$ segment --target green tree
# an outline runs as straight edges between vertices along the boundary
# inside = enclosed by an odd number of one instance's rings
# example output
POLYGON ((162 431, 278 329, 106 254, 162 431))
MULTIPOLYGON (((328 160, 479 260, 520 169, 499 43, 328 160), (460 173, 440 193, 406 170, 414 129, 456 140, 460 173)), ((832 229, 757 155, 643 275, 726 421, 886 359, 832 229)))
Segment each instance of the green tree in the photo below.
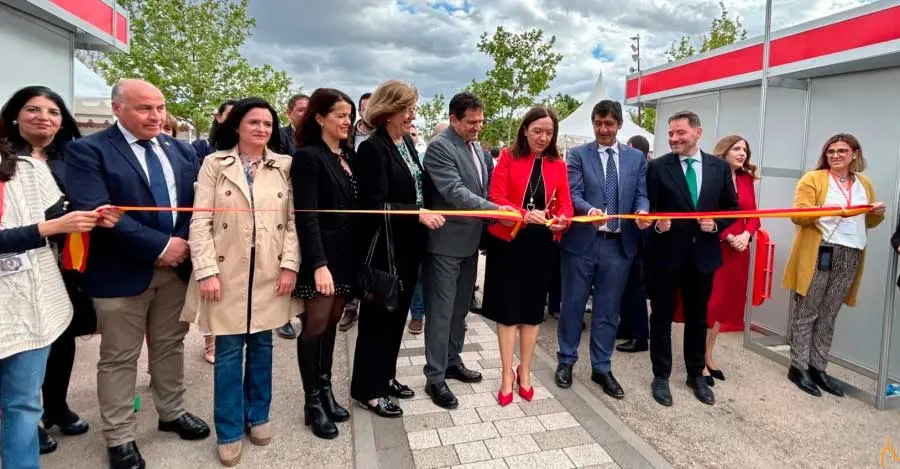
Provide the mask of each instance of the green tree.
POLYGON ((538 96, 549 88, 550 84, 556 76, 556 69, 563 56, 553 52, 556 36, 545 39, 542 29, 533 29, 520 33, 510 32, 499 25, 492 36, 483 33, 477 46, 479 50, 492 58, 493 66, 484 80, 471 82, 470 90, 477 94, 485 103, 486 128, 482 135, 485 140, 500 140, 503 136, 508 144, 511 137, 516 114, 521 111, 536 104, 538 96))
POLYGON ((254 68, 238 50, 251 36, 256 23, 248 14, 249 0, 118 0, 119 5, 126 7, 131 19, 130 52, 126 54, 108 54, 97 63, 97 67, 110 85, 121 78, 140 78, 155 84, 166 97, 170 112, 188 121, 201 131, 207 128, 218 105, 226 99, 255 96, 268 100, 283 114, 284 103, 289 95, 291 80, 285 72, 276 70, 269 65, 254 68))
POLYGON ((552 108, 556 113, 559 120, 564 119, 577 109, 582 103, 571 96, 567 94, 557 93, 555 96, 545 99, 543 105, 552 108))
POLYGON ((720 13, 719 17, 713 19, 709 33, 701 35, 698 46, 694 46, 690 36, 683 36, 677 41, 673 42, 672 46, 667 50, 666 55, 670 62, 680 60, 701 53, 707 52, 746 39, 747 33, 740 18, 736 17, 732 19, 729 15, 724 0, 719 1, 720 13))
POLYGON ((431 100, 419 106, 417 110, 418 117, 424 120, 424 128, 419 130, 420 135, 427 141, 434 137, 434 130, 437 124, 442 121, 447 120, 448 112, 448 107, 444 95, 440 93, 433 96, 431 100))
POLYGON ((655 131, 656 118, 657 114, 655 108, 645 107, 641 111, 640 116, 638 116, 638 112, 634 110, 629 110, 629 114, 633 122, 642 127, 649 132, 654 133, 655 131))

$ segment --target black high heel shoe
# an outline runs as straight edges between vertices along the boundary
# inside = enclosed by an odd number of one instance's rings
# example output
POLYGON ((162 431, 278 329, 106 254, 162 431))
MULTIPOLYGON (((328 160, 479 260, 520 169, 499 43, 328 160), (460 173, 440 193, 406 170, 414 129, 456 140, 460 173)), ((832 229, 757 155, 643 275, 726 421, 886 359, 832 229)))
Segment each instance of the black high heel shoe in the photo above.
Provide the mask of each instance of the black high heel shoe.
POLYGON ((725 380, 725 376, 721 370, 711 368, 707 367, 708 371, 710 374, 710 376, 718 380, 723 381, 725 380))

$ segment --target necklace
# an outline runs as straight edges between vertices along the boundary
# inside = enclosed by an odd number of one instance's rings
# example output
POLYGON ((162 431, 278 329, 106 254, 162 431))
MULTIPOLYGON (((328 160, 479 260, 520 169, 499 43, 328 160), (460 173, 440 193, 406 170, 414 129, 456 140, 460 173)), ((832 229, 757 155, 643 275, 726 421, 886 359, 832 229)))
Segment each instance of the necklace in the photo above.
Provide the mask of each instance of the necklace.
MULTIPOLYGON (((529 202, 526 206, 527 211, 533 211, 536 207, 534 203, 534 196, 539 186, 541 185, 543 176, 542 168, 539 168, 539 177, 536 184, 532 189, 531 179, 529 179, 528 188, 529 194, 529 202)), ((542 160, 536 159, 535 165, 542 160)))

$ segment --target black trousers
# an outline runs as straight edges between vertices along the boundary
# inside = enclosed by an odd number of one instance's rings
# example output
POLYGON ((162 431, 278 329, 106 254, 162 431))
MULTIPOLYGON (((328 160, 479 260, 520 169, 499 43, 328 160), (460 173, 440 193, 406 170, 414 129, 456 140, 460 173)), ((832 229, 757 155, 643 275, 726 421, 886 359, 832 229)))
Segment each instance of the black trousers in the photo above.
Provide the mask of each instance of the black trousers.
POLYGON ((650 349, 652 366, 654 377, 669 378, 672 370, 671 327, 678 294, 680 289, 685 320, 683 352, 688 377, 700 376, 705 365, 705 353, 707 326, 707 305, 712 289, 713 273, 699 273, 689 267, 676 271, 653 270, 650 274, 649 283, 651 303, 650 330, 650 349))
POLYGON ((361 402, 388 396, 388 382, 396 376, 396 365, 415 286, 418 279, 418 272, 421 259, 420 255, 410 255, 401 260, 407 265, 397 265, 402 286, 397 311, 389 312, 379 304, 361 300, 359 308, 358 330, 351 385, 351 398, 361 402))
POLYGON ((617 338, 644 341, 649 339, 649 327, 645 285, 643 262, 643 256, 639 254, 634 257, 629 276, 622 298, 620 308, 620 320, 617 331, 617 338))
POLYGON ((52 343, 48 359, 45 376, 42 388, 44 412, 51 419, 56 420, 60 417, 65 417, 69 409, 67 405, 67 394, 74 363, 76 348, 76 337, 66 332, 52 343))
POLYGON ((551 269, 550 285, 548 295, 548 312, 557 314, 561 312, 562 296, 561 271, 562 273, 560 248, 554 242, 553 250, 552 271, 551 269))

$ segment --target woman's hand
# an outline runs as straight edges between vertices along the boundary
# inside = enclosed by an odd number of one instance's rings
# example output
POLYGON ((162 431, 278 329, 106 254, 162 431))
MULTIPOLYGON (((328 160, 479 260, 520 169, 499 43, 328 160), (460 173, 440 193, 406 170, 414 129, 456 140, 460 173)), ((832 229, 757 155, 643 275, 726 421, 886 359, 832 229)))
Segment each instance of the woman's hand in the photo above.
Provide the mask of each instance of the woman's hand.
POLYGON ((73 211, 55 219, 39 223, 38 227, 41 235, 43 237, 66 233, 87 232, 91 231, 97 224, 100 218, 100 214, 94 211, 73 211))
POLYGON ((100 214, 100 220, 98 221, 98 225, 104 228, 113 228, 118 223, 124 213, 116 207, 109 205, 105 205, 96 209, 95 211, 100 214))
POLYGON ((335 293, 335 288, 332 276, 327 266, 321 266, 314 271, 314 280, 317 292, 324 296, 333 296, 335 293))
POLYGON ((883 202, 875 202, 871 210, 872 213, 877 216, 881 216, 885 214, 886 208, 883 202))
POLYGON ((553 218, 553 222, 550 226, 550 230, 556 232, 564 230, 567 227, 568 223, 564 215, 562 215, 553 218))
POLYGON ((221 300, 221 287, 218 275, 214 275, 199 281, 200 293, 201 299, 209 301, 217 302, 221 300))
POLYGON ((279 296, 284 296, 290 294, 294 289, 296 284, 297 274, 292 270, 282 268, 276 284, 276 291, 279 296))
POLYGON ((544 212, 539 210, 531 210, 526 213, 524 219, 525 223, 546 225, 547 220, 546 216, 544 212))
POLYGON ((441 227, 445 224, 445 219, 442 215, 436 214, 428 214, 427 211, 419 214, 419 222, 427 227, 432 230, 437 229, 441 227))
POLYGON ((745 251, 749 246, 751 236, 749 232, 746 231, 736 236, 731 236, 730 243, 733 249, 739 252, 745 251))

